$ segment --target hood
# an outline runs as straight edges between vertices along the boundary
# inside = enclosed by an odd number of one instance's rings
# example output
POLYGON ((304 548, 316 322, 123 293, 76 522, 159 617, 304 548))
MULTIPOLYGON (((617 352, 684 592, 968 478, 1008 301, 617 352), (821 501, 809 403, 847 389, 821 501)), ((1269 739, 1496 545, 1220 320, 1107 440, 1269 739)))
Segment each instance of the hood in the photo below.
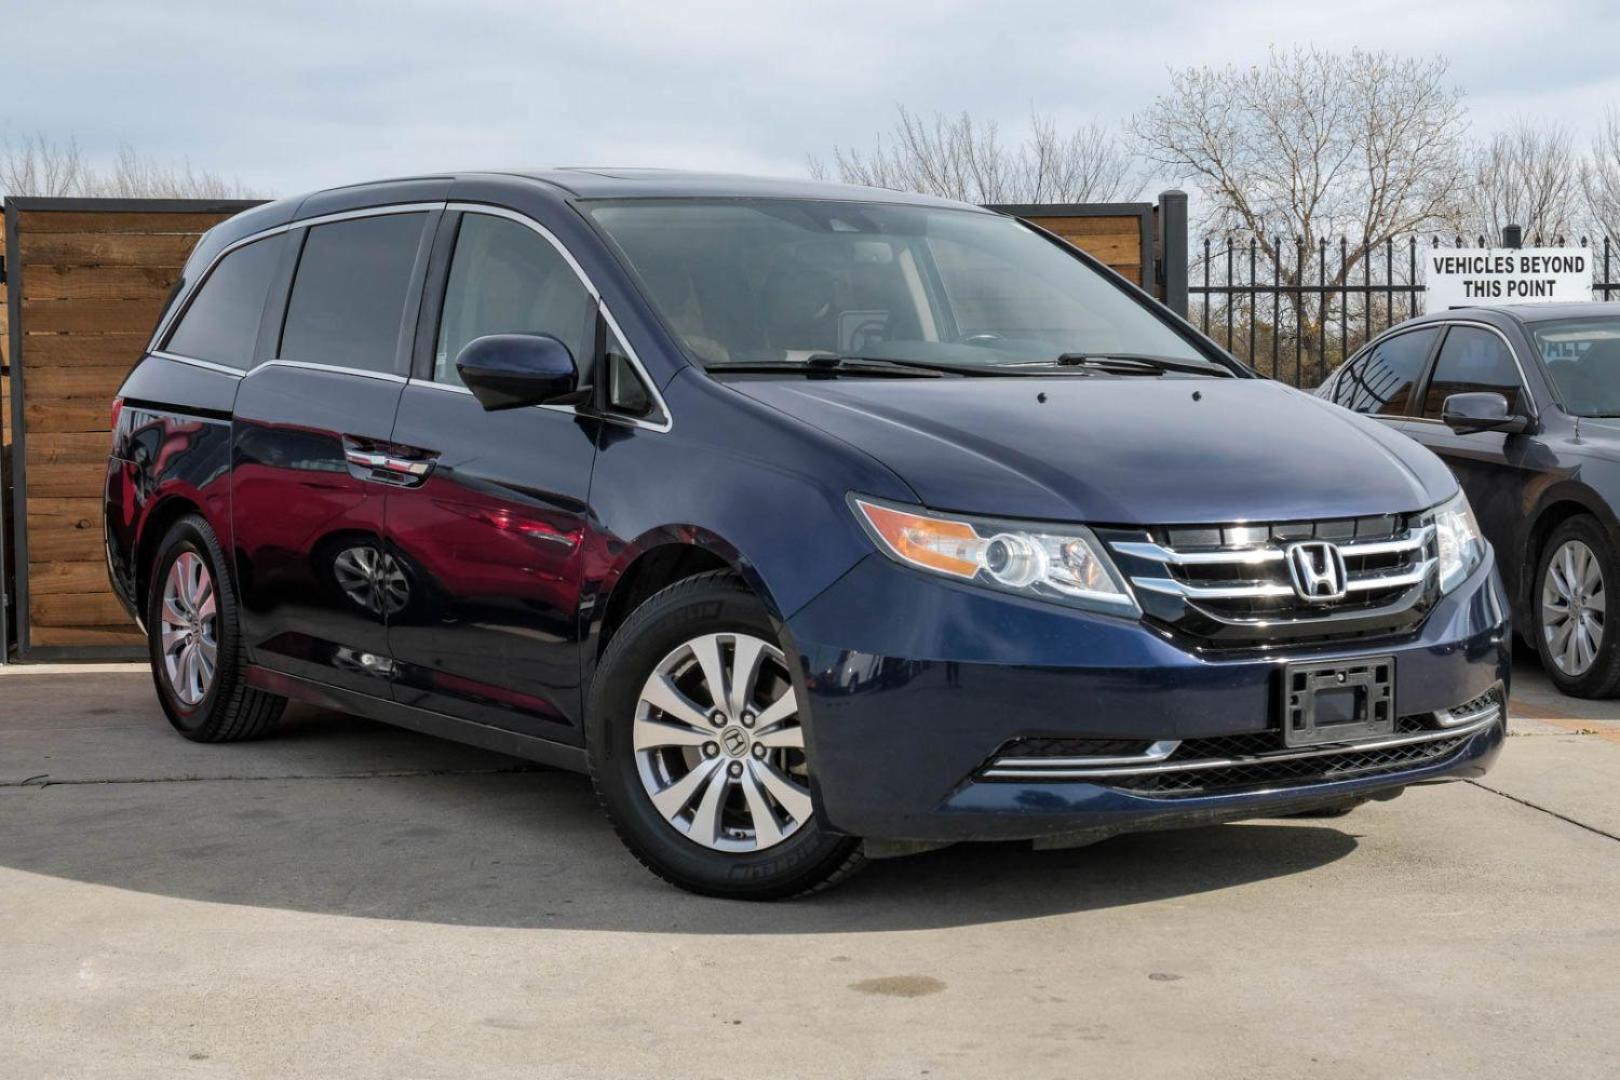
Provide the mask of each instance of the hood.
POLYGON ((1113 524, 1185 524, 1320 519, 1415 511, 1438 503, 1458 489, 1445 465, 1427 449, 1380 424, 1278 383, 1256 379, 1022 377, 1001 379, 919 379, 735 380, 730 387, 862 449, 893 469, 928 507, 976 514, 1113 524))

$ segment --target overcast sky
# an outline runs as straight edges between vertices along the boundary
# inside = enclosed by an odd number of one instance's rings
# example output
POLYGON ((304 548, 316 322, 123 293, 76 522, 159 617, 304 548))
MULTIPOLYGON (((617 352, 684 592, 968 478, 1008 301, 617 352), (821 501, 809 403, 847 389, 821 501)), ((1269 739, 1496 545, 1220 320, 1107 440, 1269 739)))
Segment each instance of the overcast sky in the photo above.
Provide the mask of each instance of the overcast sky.
POLYGON ((1364 46, 1448 57, 1479 132, 1522 114, 1563 119, 1584 137, 1606 105, 1620 105, 1620 5, 1612 1, 1378 0, 1259 2, 1063 2, 771 3, 473 0, 366 2, 347 0, 0 0, 0 137, 73 135, 91 158, 104 159, 123 141, 156 158, 185 159, 274 194, 432 169, 567 164, 664 165, 802 176, 807 154, 827 155, 834 145, 868 148, 901 103, 921 112, 967 110, 1015 129, 1033 108, 1066 120, 1119 122, 1153 99, 1169 66, 1252 62, 1273 45, 1364 46))

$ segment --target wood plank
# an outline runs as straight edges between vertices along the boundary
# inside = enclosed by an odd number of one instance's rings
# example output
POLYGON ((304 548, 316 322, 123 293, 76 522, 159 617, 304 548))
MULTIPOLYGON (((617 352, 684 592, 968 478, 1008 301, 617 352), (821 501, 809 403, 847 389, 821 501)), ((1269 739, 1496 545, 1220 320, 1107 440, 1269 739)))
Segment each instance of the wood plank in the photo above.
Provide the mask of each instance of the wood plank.
POLYGON ((133 366, 128 363, 90 364, 82 366, 63 366, 45 367, 27 372, 26 383, 31 401, 42 401, 81 396, 101 397, 109 403, 133 366))
POLYGON ((53 464, 87 464, 104 465, 110 449, 110 436, 105 433, 41 433, 30 433, 26 447, 28 468, 31 470, 39 466, 53 464))
POLYGON ((29 373, 44 367, 65 365, 78 366, 123 363, 131 367, 143 356, 151 331, 138 333, 92 335, 46 334, 29 335, 25 340, 23 361, 29 373))
POLYGON ((29 599, 29 618, 33 625, 43 627, 63 627, 106 626, 129 622, 129 618, 120 603, 110 591, 91 593, 58 593, 36 594, 31 589, 29 599))
POLYGON ((201 213, 99 210, 85 211, 35 210, 18 212, 19 232, 48 233, 130 233, 153 234, 179 233, 200 234, 233 214, 215 212, 201 213))
POLYGON ((1101 235, 1089 236, 1072 236, 1059 234, 1063 239, 1099 259, 1112 265, 1118 263, 1130 263, 1140 265, 1141 261, 1140 243, 1137 237, 1126 237, 1101 235))
POLYGON ((162 297, 138 299, 62 299, 36 300, 24 299, 21 306, 24 332, 28 334, 83 333, 151 333, 155 328, 163 306, 162 297))
POLYGON ((27 501, 26 529, 29 562, 88 561, 105 558, 101 525, 102 503, 101 498, 30 497, 27 501))
POLYGON ((195 244, 195 237, 187 235, 161 235, 106 233, 55 233, 37 234, 21 233, 19 260, 25 283, 32 266, 43 264, 160 267, 181 267, 195 244))
POLYGON ((28 563, 29 595, 83 594, 105 592, 109 588, 107 563, 103 560, 91 561, 28 563))
POLYGON ((30 390, 24 403, 24 420, 30 435, 36 431, 63 432, 110 432, 110 399, 88 397, 55 399, 48 402, 40 402, 30 390))
POLYGON ((29 644, 34 647, 55 647, 114 646, 144 648, 146 639, 130 623, 113 626, 64 628, 48 627, 30 628, 29 644))
POLYGON ((178 268, 126 266, 71 266, 36 264, 21 280, 24 299, 128 299, 161 300, 166 299, 181 274, 178 268))
MULTIPOLYGON (((105 489, 107 448, 104 444, 101 463, 87 462, 35 464, 30 460, 25 473, 30 497, 71 498, 101 497, 105 489)), ((110 436, 104 434, 97 436, 105 443, 110 442, 110 436)))

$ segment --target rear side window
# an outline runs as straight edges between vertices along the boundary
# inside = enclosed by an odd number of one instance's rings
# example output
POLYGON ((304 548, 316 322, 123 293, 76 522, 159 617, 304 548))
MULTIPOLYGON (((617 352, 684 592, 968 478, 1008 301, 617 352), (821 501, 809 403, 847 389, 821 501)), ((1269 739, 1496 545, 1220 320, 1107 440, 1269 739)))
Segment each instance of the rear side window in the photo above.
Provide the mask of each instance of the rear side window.
POLYGON ((434 382, 461 385, 454 361, 466 344, 478 337, 494 334, 550 334, 568 346, 577 364, 583 366, 589 356, 595 306, 583 283, 556 249, 539 234, 516 221, 484 214, 468 213, 461 223, 448 279, 435 354, 434 382))
POLYGON ((246 370, 250 366, 266 294, 276 270, 286 238, 284 233, 251 243, 227 253, 204 282, 169 338, 164 351, 246 370))
POLYGON ((1423 416, 1439 420, 1445 398, 1454 394, 1470 392, 1496 392, 1506 397, 1509 414, 1520 413, 1521 384, 1517 366, 1507 344, 1494 331, 1465 326, 1451 328, 1441 349, 1425 396, 1423 416))
POLYGON ((1357 412, 1372 415, 1405 415, 1413 385, 1420 374, 1438 332, 1438 328, 1425 328, 1393 336, 1377 344, 1349 365, 1334 384, 1331 397, 1335 403, 1357 412))
POLYGON ((279 354, 282 359, 381 372, 393 372, 413 269, 427 215, 421 212, 360 218, 312 227, 308 232, 292 287, 279 354))

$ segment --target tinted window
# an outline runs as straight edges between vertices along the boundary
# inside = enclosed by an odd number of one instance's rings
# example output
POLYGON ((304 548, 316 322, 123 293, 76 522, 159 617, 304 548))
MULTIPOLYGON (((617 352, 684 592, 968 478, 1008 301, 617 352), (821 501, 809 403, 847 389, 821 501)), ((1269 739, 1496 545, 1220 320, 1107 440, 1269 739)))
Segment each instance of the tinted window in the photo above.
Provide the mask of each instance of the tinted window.
POLYGON ((1561 393, 1569 412, 1586 416, 1620 416, 1620 318, 1606 317, 1530 323, 1532 332, 1550 375, 1561 393))
POLYGON ((590 354, 595 306, 577 274, 547 240, 525 225, 505 218, 473 213, 463 217, 447 284, 435 355, 434 381, 460 385, 454 361, 466 344, 479 336, 503 333, 546 333, 566 343, 578 364, 590 354))
POLYGON ((1346 367, 1334 385, 1331 399, 1336 403, 1357 412, 1376 415, 1403 415, 1406 411, 1413 385, 1419 375, 1438 332, 1437 328, 1426 328, 1393 336, 1378 343, 1346 367))
POLYGON ((1437 420, 1441 415, 1444 399, 1453 394, 1484 391, 1500 393, 1507 399, 1509 413, 1519 413, 1520 381, 1517 367, 1507 345, 1495 332, 1474 327, 1454 327, 1447 333, 1425 396, 1423 415, 1437 420))
POLYGON ((290 297, 279 356, 291 360, 392 373, 408 291, 426 214, 413 213, 362 218, 311 227, 304 245, 290 297))
POLYGON ((168 352, 245 369, 250 366, 263 306, 285 242, 285 235, 278 235, 240 247, 224 257, 203 284, 165 345, 168 352))

